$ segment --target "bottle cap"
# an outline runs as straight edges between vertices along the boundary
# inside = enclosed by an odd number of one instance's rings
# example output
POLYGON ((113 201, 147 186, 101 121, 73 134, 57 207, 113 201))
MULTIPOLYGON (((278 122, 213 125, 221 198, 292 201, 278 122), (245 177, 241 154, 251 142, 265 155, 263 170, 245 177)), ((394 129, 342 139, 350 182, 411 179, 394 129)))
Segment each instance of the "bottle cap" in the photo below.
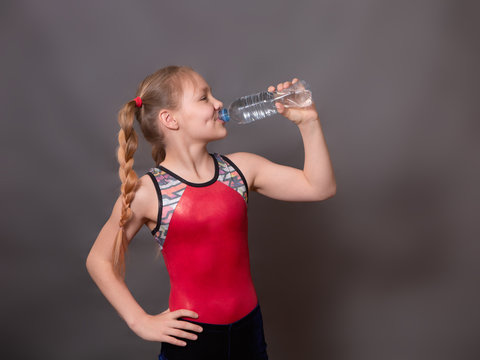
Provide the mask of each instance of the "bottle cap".
POLYGON ((228 114, 228 109, 222 108, 219 112, 219 119, 223 120, 224 122, 228 122, 230 119, 229 112, 228 114))

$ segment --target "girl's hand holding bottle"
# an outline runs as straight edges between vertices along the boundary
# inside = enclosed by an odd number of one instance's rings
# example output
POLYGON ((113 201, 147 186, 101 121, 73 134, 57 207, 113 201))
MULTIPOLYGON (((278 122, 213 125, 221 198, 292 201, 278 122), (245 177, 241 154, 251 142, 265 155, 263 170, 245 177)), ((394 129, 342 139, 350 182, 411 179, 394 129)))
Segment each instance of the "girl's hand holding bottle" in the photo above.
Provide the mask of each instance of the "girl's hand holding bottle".
POLYGON ((180 309, 172 312, 168 309, 161 313, 156 315, 145 314, 134 326, 133 324, 132 329, 137 335, 145 340, 152 341, 166 342, 180 346, 185 346, 186 342, 178 339, 175 337, 193 340, 197 340, 197 335, 183 330, 188 330, 197 332, 201 332, 204 330, 200 326, 186 321, 178 320, 179 317, 183 317, 198 318, 198 314, 192 311, 184 309, 180 309))
MULTIPOLYGON (((281 114, 286 117, 297 125, 299 125, 310 121, 314 121, 318 120, 318 114, 313 100, 311 100, 310 105, 302 107, 290 106, 286 107, 282 102, 275 101, 275 106, 279 114, 281 114)), ((291 82, 289 81, 284 82, 277 85, 276 93, 280 93, 285 92, 286 88, 287 89, 295 83, 300 89, 305 88, 303 82, 299 83, 297 78, 293 78, 291 82)), ((275 86, 269 86, 268 89, 269 92, 275 92, 275 86)))

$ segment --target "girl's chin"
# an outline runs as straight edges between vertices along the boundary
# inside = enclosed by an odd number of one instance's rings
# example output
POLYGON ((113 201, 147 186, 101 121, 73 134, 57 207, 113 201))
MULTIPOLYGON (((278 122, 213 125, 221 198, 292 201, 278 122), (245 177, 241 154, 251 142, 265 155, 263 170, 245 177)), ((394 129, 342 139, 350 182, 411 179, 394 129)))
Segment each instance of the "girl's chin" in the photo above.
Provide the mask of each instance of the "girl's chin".
POLYGON ((225 128, 225 131, 223 132, 218 132, 215 136, 210 138, 207 142, 216 141, 226 138, 224 137, 227 137, 228 133, 225 128))
POLYGON ((221 139, 225 138, 228 134, 228 132, 226 128, 225 129, 224 134, 219 137, 219 139, 221 139))

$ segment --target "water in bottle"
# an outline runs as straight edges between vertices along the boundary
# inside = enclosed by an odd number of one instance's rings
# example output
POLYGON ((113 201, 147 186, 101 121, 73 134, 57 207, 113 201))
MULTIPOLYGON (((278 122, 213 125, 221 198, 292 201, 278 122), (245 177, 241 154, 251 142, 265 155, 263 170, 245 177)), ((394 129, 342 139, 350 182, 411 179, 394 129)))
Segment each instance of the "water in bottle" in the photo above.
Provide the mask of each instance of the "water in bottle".
POLYGON ((228 109, 221 109, 219 113, 219 118, 226 122, 232 120, 240 124, 246 124, 278 113, 274 102, 280 102, 286 107, 304 107, 312 105, 312 94, 306 82, 301 79, 287 88, 281 91, 270 92, 266 91, 242 97, 233 102, 228 109))

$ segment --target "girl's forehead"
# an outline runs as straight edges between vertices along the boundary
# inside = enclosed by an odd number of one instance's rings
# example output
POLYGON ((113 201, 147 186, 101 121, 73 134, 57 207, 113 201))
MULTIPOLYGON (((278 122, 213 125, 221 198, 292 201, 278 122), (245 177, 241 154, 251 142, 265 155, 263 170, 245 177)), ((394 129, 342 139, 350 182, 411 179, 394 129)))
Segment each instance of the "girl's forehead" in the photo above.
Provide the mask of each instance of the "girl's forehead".
POLYGON ((206 86, 208 89, 208 85, 204 79, 199 74, 195 73, 191 73, 183 79, 183 86, 185 95, 190 96, 195 96, 196 93, 201 92, 206 86))

